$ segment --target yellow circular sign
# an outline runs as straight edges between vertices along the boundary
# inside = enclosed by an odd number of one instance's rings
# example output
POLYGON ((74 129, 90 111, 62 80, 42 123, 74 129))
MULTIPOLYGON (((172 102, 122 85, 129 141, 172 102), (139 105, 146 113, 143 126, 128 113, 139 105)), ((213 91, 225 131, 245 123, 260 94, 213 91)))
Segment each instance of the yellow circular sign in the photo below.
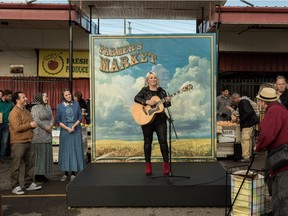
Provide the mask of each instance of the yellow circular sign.
POLYGON ((62 52, 58 53, 53 53, 48 55, 44 57, 43 58, 42 62, 42 66, 46 73, 54 75, 59 73, 63 70, 64 64, 64 62, 62 56, 61 57, 62 52))

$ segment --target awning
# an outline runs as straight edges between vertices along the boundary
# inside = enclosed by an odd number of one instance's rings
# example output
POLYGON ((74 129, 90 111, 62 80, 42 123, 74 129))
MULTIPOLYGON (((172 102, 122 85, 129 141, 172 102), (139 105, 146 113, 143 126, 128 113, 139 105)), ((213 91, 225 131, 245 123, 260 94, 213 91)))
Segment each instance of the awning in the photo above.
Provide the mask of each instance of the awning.
POLYGON ((87 14, 92 14, 92 18, 95 19, 101 18, 102 19, 121 19, 125 18, 130 19, 161 19, 188 20, 208 18, 212 9, 217 5, 223 6, 226 2, 226 0, 218 1, 212 1, 208 0, 198 1, 193 0, 183 1, 179 0, 167 1, 156 1, 152 0, 144 1, 135 0, 125 1, 100 0, 94 1, 79 0, 75 1, 70 1, 75 4, 87 14))

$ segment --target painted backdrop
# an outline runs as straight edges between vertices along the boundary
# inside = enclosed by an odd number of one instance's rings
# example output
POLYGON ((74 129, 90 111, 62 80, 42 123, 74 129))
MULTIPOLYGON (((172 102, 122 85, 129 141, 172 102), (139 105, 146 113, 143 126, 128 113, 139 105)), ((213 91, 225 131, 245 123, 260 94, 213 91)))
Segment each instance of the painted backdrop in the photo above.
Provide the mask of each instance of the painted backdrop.
MULTIPOLYGON (((199 159, 208 160, 215 160, 215 117, 214 113, 215 105, 215 76, 216 72, 215 39, 215 34, 198 34, 180 35, 136 35, 114 36, 90 35, 91 90, 92 112, 92 161, 106 162, 123 161, 140 161, 144 160, 143 145, 143 139, 141 127, 134 120, 131 114, 131 108, 134 103, 134 97, 143 87, 147 72, 152 71, 156 72, 160 80, 160 84, 168 93, 173 94, 189 84, 194 88, 190 91, 181 93, 172 98, 172 106, 170 110, 173 120, 172 135, 171 139, 172 155, 174 161, 199 159)), ((153 161, 162 160, 159 145, 155 133, 152 151, 153 161)))

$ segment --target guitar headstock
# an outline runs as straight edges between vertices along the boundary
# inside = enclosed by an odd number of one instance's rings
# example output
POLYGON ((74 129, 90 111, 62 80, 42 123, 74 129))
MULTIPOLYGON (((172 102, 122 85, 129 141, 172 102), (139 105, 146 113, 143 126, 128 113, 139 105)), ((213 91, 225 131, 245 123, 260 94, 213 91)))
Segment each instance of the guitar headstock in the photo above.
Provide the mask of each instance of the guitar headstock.
POLYGON ((180 91, 182 92, 186 92, 192 90, 193 89, 193 85, 192 84, 188 84, 184 86, 183 86, 180 91))

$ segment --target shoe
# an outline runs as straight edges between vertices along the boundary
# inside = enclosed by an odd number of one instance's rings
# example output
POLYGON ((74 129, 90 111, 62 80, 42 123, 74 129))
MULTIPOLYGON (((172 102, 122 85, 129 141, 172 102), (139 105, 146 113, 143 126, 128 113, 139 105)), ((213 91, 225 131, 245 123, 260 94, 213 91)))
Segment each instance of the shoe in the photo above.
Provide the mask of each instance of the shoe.
POLYGON ((76 176, 75 175, 71 175, 70 180, 71 181, 73 181, 74 180, 76 176))
POLYGON ((152 167, 151 162, 146 162, 146 168, 145 172, 147 176, 151 175, 152 173, 152 167))
POLYGON ((43 180, 43 176, 41 175, 35 175, 34 179, 35 179, 36 182, 42 182, 43 180))
POLYGON ((250 159, 247 158, 244 158, 237 161, 240 163, 250 163, 250 159))
POLYGON ((24 191, 20 188, 22 187, 18 186, 16 187, 12 190, 12 192, 13 194, 20 195, 24 194, 24 191))
POLYGON ((38 182, 47 182, 50 180, 44 175, 35 175, 35 181, 38 182))
POLYGON ((169 163, 168 162, 164 162, 164 169, 163 173, 164 175, 168 175, 170 171, 169 170, 169 163))
POLYGON ((67 180, 68 180, 68 176, 67 175, 63 175, 61 179, 59 179, 63 182, 67 180))
POLYGON ((33 182, 34 183, 30 183, 32 184, 27 188, 25 189, 28 191, 33 191, 38 190, 42 188, 42 186, 38 185, 33 182))
POLYGON ((43 174, 42 181, 43 182, 49 182, 49 179, 44 175, 43 174))

